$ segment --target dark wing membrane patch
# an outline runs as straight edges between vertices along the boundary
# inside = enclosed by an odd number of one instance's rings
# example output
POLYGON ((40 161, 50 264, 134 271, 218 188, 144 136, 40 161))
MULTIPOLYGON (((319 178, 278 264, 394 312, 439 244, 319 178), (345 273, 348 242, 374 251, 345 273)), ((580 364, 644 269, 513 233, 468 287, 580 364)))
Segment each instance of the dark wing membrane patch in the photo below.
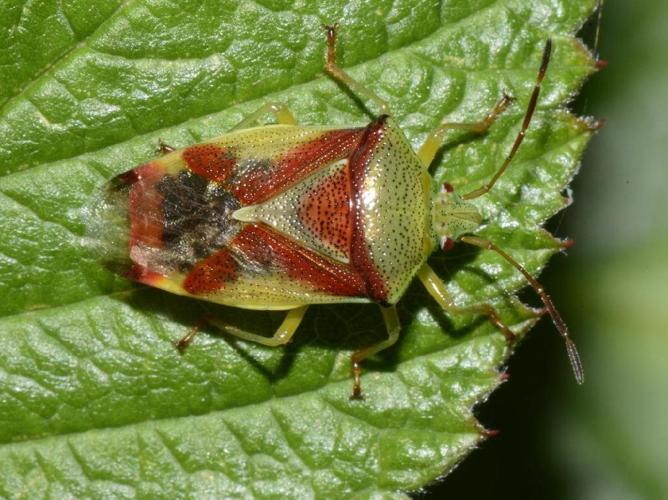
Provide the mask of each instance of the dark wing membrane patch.
POLYGON ((240 206, 235 197, 216 183, 209 182, 201 176, 188 171, 183 171, 176 176, 167 175, 156 185, 163 198, 162 208, 164 224, 164 248, 173 254, 171 259, 179 271, 186 271, 199 261, 206 258, 225 246, 238 228, 238 223, 231 218, 231 214, 240 206))
POLYGON ((96 222, 90 225, 90 232, 104 262, 114 270, 138 281, 145 282, 144 276, 156 274, 167 277, 176 271, 187 272, 200 261, 214 254, 225 246, 239 229, 239 224, 230 216, 240 205, 234 196, 215 182, 211 182, 189 170, 182 170, 173 175, 168 173, 160 161, 156 160, 118 176, 108 183, 103 195, 95 204, 93 216, 96 222))

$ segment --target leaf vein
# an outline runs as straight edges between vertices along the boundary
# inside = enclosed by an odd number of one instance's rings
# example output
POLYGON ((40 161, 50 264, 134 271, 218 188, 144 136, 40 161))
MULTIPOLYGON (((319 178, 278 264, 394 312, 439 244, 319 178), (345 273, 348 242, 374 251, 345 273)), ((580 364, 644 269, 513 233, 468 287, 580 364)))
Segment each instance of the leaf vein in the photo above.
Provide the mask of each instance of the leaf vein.
MULTIPOLYGON (((123 0, 107 19, 100 24, 97 28, 73 45, 62 54, 49 64, 48 64, 36 73, 19 88, 15 94, 5 99, 0 105, 0 115, 17 99, 21 97, 26 92, 51 70, 63 62, 77 49, 85 46, 92 37, 98 34, 98 31, 121 11, 135 0, 123 0)), ((31 2, 26 2, 26 5, 31 2)))
POLYGON ((291 441, 288 436, 284 427, 284 424, 276 413, 276 409, 271 405, 269 405, 269 414, 271 418, 275 423, 275 426, 278 430, 282 438, 286 445, 287 449, 291 450, 292 454, 297 460, 300 464, 302 469, 312 471, 313 469, 300 455, 297 450, 297 447, 291 445, 291 441))
POLYGON ((67 232, 69 235, 77 237, 73 230, 69 228, 61 222, 60 222, 41 214, 35 209, 28 205, 26 201, 23 200, 15 194, 10 194, 6 191, 0 190, 0 195, 1 195, 12 202, 29 215, 41 221, 47 225, 52 225, 67 232))

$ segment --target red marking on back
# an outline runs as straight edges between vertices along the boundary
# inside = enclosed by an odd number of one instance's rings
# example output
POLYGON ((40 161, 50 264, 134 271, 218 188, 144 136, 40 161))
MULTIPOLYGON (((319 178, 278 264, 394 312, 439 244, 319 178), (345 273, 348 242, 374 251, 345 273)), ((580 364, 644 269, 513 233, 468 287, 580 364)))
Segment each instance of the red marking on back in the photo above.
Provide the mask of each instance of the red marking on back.
POLYGON ((349 165, 352 184, 353 202, 353 228, 351 250, 351 263, 366 280, 369 297, 377 302, 386 303, 388 296, 388 290, 386 284, 377 269, 371 257, 365 241, 365 230, 364 223, 359 207, 362 196, 367 164, 377 145, 384 137, 386 115, 381 115, 378 119, 368 125, 358 148, 351 157, 349 165))
POLYGON ((133 280, 137 282, 152 286, 156 286, 159 281, 164 278, 163 276, 150 270, 144 266, 136 263, 133 263, 130 268, 124 276, 129 279, 133 280))
POLYGON ((445 252, 450 251, 454 248, 455 244, 455 242, 452 238, 446 237, 441 241, 441 249, 445 252))
POLYGON ((337 160, 349 157, 357 147, 365 129, 342 129, 324 132, 315 139, 300 145, 287 152, 274 163, 262 168, 252 168, 231 183, 230 189, 243 205, 257 204, 264 201, 320 168, 337 160))
POLYGON ((285 273, 289 277, 312 286, 318 290, 339 296, 366 296, 366 288, 363 278, 348 266, 333 262, 287 238, 269 228, 259 225, 248 225, 231 241, 231 246, 249 261, 267 269, 274 269, 278 272, 285 273))
POLYGON ((236 160, 229 150, 212 144, 203 144, 189 147, 183 151, 182 157, 192 171, 206 179, 222 183, 228 179, 236 163, 236 160))
POLYGON ((163 244, 162 238, 164 225, 162 209, 163 195, 156 189, 156 185, 165 174, 163 167, 157 162, 150 162, 118 176, 122 181, 131 185, 128 197, 128 203, 130 223, 129 251, 135 246, 141 244, 152 247, 161 248, 163 244))
POLYGON ((452 193, 454 192, 454 189, 452 185, 448 182, 444 182, 442 186, 442 190, 443 192, 452 193))
POLYGON ((184 280, 183 287, 187 292, 195 295, 216 292, 224 289, 226 282, 235 280, 238 276, 237 271, 238 266, 228 249, 223 249, 210 256, 204 260, 196 264, 184 280))
POLYGON ((301 223, 319 238, 345 254, 349 257, 352 235, 351 206, 351 188, 348 167, 340 170, 333 175, 324 179, 305 196, 298 208, 297 215, 301 223))

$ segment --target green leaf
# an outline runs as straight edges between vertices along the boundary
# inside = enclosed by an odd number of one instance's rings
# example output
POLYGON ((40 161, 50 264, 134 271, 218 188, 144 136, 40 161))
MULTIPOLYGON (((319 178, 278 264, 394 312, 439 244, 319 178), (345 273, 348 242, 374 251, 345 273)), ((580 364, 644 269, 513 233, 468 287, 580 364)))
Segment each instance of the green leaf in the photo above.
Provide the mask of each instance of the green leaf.
MULTIPOLYGON (((350 401, 349 352, 383 336, 381 315, 375 306, 312 307, 292 346, 273 350, 206 331, 181 357, 172 346, 206 311, 268 335, 281 315, 216 307, 138 286, 112 275, 97 262, 83 240, 87 203, 107 178, 152 158, 159 137, 177 148, 220 134, 267 101, 287 103, 302 124, 359 125, 370 119, 358 102, 322 74, 324 41, 320 23, 340 22, 340 63, 389 102, 398 122, 415 148, 439 122, 481 120, 505 90, 519 99, 483 138, 458 137, 446 147, 433 168, 434 176, 464 191, 481 185, 499 167, 519 128, 548 36, 555 41, 555 52, 529 135, 513 165, 490 194, 476 201, 489 222, 480 233, 501 245, 536 275, 560 245, 539 226, 567 204, 562 192, 572 177, 591 133, 586 123, 570 115, 563 107, 594 68, 590 55, 572 36, 590 13, 596 0, 476 1, 309 2, 77 1, 26 4, 13 0, 0 7, 0 84, 0 391, 0 495, 124 497, 225 496, 369 496, 415 490, 443 475, 486 437, 471 411, 500 383, 499 368, 510 355, 501 334, 481 318, 444 315, 418 285, 410 288, 399 309, 404 328, 399 345, 365 364, 366 402, 350 401)), ((467 250, 432 259, 460 304, 492 302, 516 331, 525 332, 537 319, 510 294, 525 286, 520 276, 492 254, 467 250)))

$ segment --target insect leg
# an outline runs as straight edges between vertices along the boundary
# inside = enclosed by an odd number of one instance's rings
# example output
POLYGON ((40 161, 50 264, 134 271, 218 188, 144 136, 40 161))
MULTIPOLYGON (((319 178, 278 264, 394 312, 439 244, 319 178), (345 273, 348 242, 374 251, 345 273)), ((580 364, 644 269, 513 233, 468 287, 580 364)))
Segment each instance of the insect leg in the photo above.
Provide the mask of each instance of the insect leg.
POLYGON ((238 130, 248 128, 253 125, 266 114, 269 113, 273 114, 278 124, 293 125, 297 124, 296 120, 291 112, 285 105, 273 103, 267 103, 246 117, 230 130, 238 130))
POLYGON ((267 337, 246 331, 241 329, 224 323, 216 319, 208 319, 208 322, 225 332, 245 340, 256 342, 266 346, 275 347, 283 345, 289 342, 304 318, 308 306, 302 306, 288 311, 282 323, 277 329, 272 337, 267 337))
POLYGON ((351 355, 351 359, 353 376, 353 389, 351 399, 363 399, 360 380, 361 374, 361 362, 365 359, 379 352, 392 346, 398 339, 401 327, 400 322, 395 306, 380 307, 388 334, 388 338, 361 350, 355 352, 351 355))
MULTIPOLYGON (((309 306, 302 306, 288 311, 282 323, 277 329, 272 337, 267 337, 247 331, 241 329, 227 324, 215 318, 208 317, 203 321, 212 325, 225 332, 245 340, 251 341, 272 347, 283 345, 289 342, 299 326, 309 306)), ((190 330, 190 332, 176 343, 177 349, 182 350, 189 345, 201 326, 199 325, 190 330)))
POLYGON ((509 255, 494 244, 484 239, 473 236, 462 236, 459 240, 465 243, 479 247, 484 249, 493 251, 502 257, 521 273, 539 296, 544 304, 546 309, 550 315, 555 326, 565 342, 567 353, 577 382, 580 384, 584 382, 584 371, 576 346, 569 334, 567 325, 554 305, 550 297, 539 282, 520 264, 509 255))
POLYGON ((497 311, 490 304, 480 304, 463 307, 455 305, 443 282, 428 264, 424 264, 417 274, 419 278, 429 293, 442 308, 445 312, 468 314, 478 314, 487 316, 488 320, 504 334, 508 343, 511 343, 517 338, 509 327, 502 322, 497 311))
POLYGON ((175 347, 182 353, 184 352, 187 347, 191 344, 194 338, 200 330, 205 322, 204 320, 200 320, 196 325, 191 328, 187 334, 180 339, 174 343, 175 347))
POLYGON ((443 143, 445 135, 449 130, 462 130, 477 134, 484 134, 494 122, 501 113, 511 104, 514 99, 505 93, 488 114, 484 120, 478 122, 464 123, 442 123, 437 129, 430 133, 418 151, 417 155, 425 166, 429 166, 443 143))
POLYGON ((161 155, 161 156, 172 152, 175 151, 175 148, 171 146, 166 143, 161 139, 158 139, 158 146, 156 149, 156 154, 161 155))
POLYGON ((541 64, 530 100, 523 121, 521 128, 514 142, 510 152, 507 156, 502 165, 487 184, 468 193, 462 196, 462 199, 467 200, 479 197, 489 192, 494 185, 506 170, 523 141, 537 105, 542 83, 544 77, 550 60, 552 48, 552 42, 549 38, 545 45, 541 64))
POLYGON ((323 25, 327 38, 327 49, 325 63, 325 71, 336 80, 345 85, 357 95, 365 97, 378 105, 380 115, 390 114, 390 110, 386 101, 381 98, 374 92, 355 80, 336 64, 336 49, 337 25, 323 25))

